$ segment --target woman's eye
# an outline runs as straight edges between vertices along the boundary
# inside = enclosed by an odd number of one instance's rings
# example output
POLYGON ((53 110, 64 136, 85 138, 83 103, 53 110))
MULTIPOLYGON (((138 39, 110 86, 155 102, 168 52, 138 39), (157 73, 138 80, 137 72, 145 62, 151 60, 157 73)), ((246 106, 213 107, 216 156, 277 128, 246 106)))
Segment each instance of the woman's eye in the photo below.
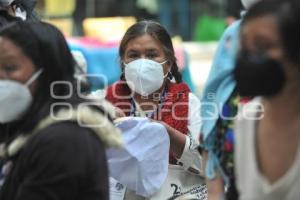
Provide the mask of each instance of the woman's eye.
POLYGON ((148 54, 147 57, 151 59, 158 57, 158 55, 156 54, 148 54))
POLYGON ((266 51, 271 49, 274 48, 275 48, 279 45, 275 43, 277 42, 270 41, 264 38, 261 39, 257 39, 256 43, 255 41, 256 47, 257 49, 264 50, 266 51))
POLYGON ((268 44, 260 44, 256 46, 256 49, 258 49, 262 51, 266 51, 270 49, 271 47, 272 49, 272 46, 268 44))
POLYGON ((128 54, 128 58, 135 59, 133 58, 138 58, 140 56, 137 54, 128 54))
POLYGON ((6 73, 11 73, 17 70, 18 67, 15 65, 6 65, 2 68, 2 72, 3 71, 6 73))

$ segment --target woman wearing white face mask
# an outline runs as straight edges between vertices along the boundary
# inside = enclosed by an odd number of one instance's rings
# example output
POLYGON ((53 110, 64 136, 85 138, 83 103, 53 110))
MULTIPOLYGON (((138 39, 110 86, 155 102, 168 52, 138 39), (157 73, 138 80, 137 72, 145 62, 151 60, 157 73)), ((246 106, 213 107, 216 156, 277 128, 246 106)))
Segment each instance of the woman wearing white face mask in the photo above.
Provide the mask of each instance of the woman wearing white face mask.
POLYGON ((10 25, 0 31, 0 123, 5 128, 0 131, 1 138, 0 159, 1 166, 0 187, 0 200, 7 200, 17 199, 28 200, 38 199, 61 200, 87 199, 96 200, 100 199, 108 200, 108 172, 106 160, 105 147, 120 146, 121 142, 119 130, 115 129, 110 117, 105 115, 109 110, 93 106, 99 104, 83 98, 85 96, 80 94, 81 82, 77 83, 74 74, 75 63, 62 33, 52 25, 45 23, 33 23, 21 21, 10 25), (100 122, 101 126, 97 126, 100 122))
POLYGON ((200 157, 196 150, 200 126, 200 119, 199 117, 200 107, 198 99, 191 93, 187 85, 182 82, 181 75, 178 69, 170 36, 164 28, 158 23, 151 21, 142 21, 135 24, 127 30, 120 44, 119 55, 121 59, 122 71, 122 75, 121 80, 110 87, 108 89, 106 98, 116 106, 123 110, 127 116, 148 117, 164 125, 168 132, 170 139, 170 148, 169 163, 173 165, 182 165, 185 170, 189 170, 199 173, 201 165, 200 157))

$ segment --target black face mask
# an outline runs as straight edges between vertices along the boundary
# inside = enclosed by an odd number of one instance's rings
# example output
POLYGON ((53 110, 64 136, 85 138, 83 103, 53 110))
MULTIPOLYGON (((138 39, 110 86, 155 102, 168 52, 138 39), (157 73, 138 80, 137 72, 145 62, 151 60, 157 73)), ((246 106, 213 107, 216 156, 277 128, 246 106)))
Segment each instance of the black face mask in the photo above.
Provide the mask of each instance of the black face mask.
POLYGON ((285 73, 282 64, 278 61, 269 57, 263 53, 255 52, 257 53, 251 53, 247 51, 241 51, 237 58, 234 73, 234 77, 237 83, 237 88, 239 95, 244 96, 250 97, 259 96, 273 96, 279 93, 285 83, 285 73))

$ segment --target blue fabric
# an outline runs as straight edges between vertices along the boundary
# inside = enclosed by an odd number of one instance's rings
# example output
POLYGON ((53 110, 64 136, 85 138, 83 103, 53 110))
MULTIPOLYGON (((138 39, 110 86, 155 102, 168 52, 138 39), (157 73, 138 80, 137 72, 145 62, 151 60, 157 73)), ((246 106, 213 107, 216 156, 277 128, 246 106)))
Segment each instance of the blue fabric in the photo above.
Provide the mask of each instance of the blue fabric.
POLYGON ((215 144, 217 139, 219 139, 214 135, 216 135, 215 126, 214 129, 211 134, 204 143, 203 146, 206 151, 208 151, 208 160, 205 168, 205 172, 206 176, 208 179, 212 179, 216 177, 216 171, 218 171, 223 178, 225 185, 228 185, 229 181, 228 177, 225 174, 223 170, 220 165, 219 160, 216 154, 214 153, 213 148, 213 144, 215 144))
POLYGON ((118 57, 118 49, 117 47, 111 48, 95 48, 85 47, 78 45, 73 44, 69 44, 71 50, 78 50, 82 52, 87 62, 87 74, 90 75, 100 75, 100 77, 97 77, 89 79, 90 82, 92 86, 92 90, 102 89, 102 88, 115 82, 120 79, 121 71, 121 70, 118 57))
MULTIPOLYGON (((214 141, 217 137, 214 137, 216 131, 215 127, 220 114, 222 111, 223 106, 229 98, 232 93, 234 89, 236 84, 233 77, 233 68, 234 70, 236 56, 238 52, 239 46, 239 33, 240 21, 238 21, 227 28, 219 42, 218 48, 214 57, 213 63, 205 86, 201 100, 202 105, 201 110, 201 115, 203 122, 201 133, 203 137, 204 145, 203 143, 204 148, 208 151, 209 159, 207 165, 206 173, 207 177, 211 179, 215 177, 215 170, 220 167, 216 156, 213 152, 213 147, 214 141), (218 109, 216 111, 216 105, 218 109)), ((226 112, 226 108, 224 111, 226 112)))
POLYGON ((232 72, 233 72, 236 56, 238 49, 239 44, 238 40, 239 32, 239 28, 240 22, 237 22, 227 28, 220 41, 218 48, 215 55, 212 67, 209 74, 207 82, 205 86, 201 100, 203 104, 202 106, 201 115, 204 121, 202 128, 202 133, 205 141, 212 131, 218 119, 217 118, 206 120, 205 119, 211 118, 212 106, 206 105, 206 103, 217 103, 218 108, 222 108, 223 104, 227 101, 234 89, 236 84, 234 80, 232 72))

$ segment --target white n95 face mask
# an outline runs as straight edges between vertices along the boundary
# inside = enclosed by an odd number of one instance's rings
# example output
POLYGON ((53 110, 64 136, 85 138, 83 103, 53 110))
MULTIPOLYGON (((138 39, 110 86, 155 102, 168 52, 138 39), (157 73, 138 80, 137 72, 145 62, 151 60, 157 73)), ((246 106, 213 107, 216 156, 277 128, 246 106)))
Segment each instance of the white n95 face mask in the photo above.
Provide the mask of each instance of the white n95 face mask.
POLYGON ((168 75, 164 75, 163 68, 163 64, 167 62, 167 61, 160 63, 147 59, 137 59, 127 64, 123 64, 125 65, 125 77, 128 85, 130 89, 134 91, 143 96, 147 96, 158 90, 162 85, 164 81, 164 78, 168 75))
POLYGON ((30 91, 28 87, 35 81, 42 72, 42 69, 40 69, 24 84, 23 84, 17 81, 11 80, 0 80, 0 123, 8 123, 16 120, 20 118, 27 110, 31 104, 32 102, 32 96, 30 91))

